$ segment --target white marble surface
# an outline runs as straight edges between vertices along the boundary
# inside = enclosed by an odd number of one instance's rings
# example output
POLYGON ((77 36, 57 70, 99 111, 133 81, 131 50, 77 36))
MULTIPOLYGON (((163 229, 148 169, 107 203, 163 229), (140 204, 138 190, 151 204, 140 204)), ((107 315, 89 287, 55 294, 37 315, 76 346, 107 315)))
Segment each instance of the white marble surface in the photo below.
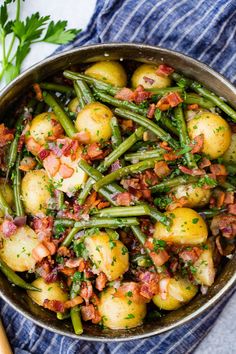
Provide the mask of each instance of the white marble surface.
MULTIPOLYGON (((26 0, 22 7, 22 16, 25 17, 29 14, 38 11, 43 15, 47 15, 50 14, 53 20, 68 20, 69 27, 81 28, 85 28, 93 12, 95 4, 95 0, 37 0, 39 1, 26 0)), ((236 354, 236 342, 235 338, 236 332, 236 294, 235 294, 225 308, 219 317, 213 329, 196 349, 195 354, 236 354)), ((35 63, 48 56, 56 49, 56 46, 48 44, 36 44, 27 58, 24 63, 24 69, 27 68, 35 63)))

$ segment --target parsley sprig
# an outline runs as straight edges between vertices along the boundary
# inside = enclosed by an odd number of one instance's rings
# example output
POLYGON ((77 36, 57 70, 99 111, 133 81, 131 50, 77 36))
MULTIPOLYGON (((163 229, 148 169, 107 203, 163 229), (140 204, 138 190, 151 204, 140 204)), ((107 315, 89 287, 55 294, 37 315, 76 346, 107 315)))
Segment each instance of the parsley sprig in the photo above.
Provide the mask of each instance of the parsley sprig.
POLYGON ((43 42, 55 44, 65 44, 73 40, 81 30, 73 29, 67 29, 67 21, 57 21, 59 22, 50 21, 50 16, 42 16, 37 12, 28 17, 24 20, 20 19, 21 0, 5 0, 3 4, 0 7, 0 41, 2 52, 0 66, 0 82, 3 81, 8 83, 21 73, 22 64, 24 60, 29 53, 33 44, 43 42), (15 19, 9 19, 8 6, 11 3, 15 3, 15 19))

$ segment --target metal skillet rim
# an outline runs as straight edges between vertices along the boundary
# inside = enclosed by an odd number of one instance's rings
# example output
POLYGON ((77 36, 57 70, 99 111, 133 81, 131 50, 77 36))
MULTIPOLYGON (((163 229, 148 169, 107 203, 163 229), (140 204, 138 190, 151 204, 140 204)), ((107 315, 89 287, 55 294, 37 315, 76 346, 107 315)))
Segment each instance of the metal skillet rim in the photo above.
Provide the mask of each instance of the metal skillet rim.
MULTIPOLYGON (((160 334, 180 326, 195 318, 218 302, 222 297, 236 282, 236 271, 231 278, 227 282, 223 288, 215 295, 203 305, 192 313, 174 323, 159 329, 154 330, 149 333, 135 335, 131 334, 127 337, 115 338, 90 336, 84 334, 79 336, 73 333, 72 333, 58 329, 54 324, 49 326, 42 321, 37 319, 16 305, 0 290, 0 296, 12 307, 19 313, 39 326, 43 328, 58 334, 67 336, 71 338, 79 340, 79 339, 88 341, 109 342, 120 342, 148 338, 155 335, 160 334)), ((218 80, 225 85, 236 95, 236 89, 228 80, 205 64, 179 52, 155 46, 144 45, 139 43, 106 43, 104 44, 99 44, 83 46, 79 48, 75 48, 49 57, 35 64, 26 70, 15 79, 11 83, 1 90, 0 97, 8 92, 27 75, 33 72, 39 68, 46 65, 48 63, 74 53, 81 52, 97 48, 106 50, 119 47, 120 48, 133 48, 145 50, 158 50, 168 54, 177 54, 181 58, 200 67, 205 71, 210 73, 218 80)))

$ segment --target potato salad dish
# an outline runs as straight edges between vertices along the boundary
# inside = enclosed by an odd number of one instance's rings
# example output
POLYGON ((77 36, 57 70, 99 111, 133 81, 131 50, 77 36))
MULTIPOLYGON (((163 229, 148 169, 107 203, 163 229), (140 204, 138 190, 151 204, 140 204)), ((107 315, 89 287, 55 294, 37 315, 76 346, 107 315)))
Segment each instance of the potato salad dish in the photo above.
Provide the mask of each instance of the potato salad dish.
POLYGON ((236 225, 235 175, 236 169, 236 113, 224 99, 219 97, 194 80, 185 77, 166 64, 146 64, 124 61, 103 61, 73 67, 52 77, 46 82, 36 82, 5 116, 6 123, 0 123, 0 269, 11 283, 24 289, 35 305, 54 312, 57 319, 71 321, 76 334, 82 334, 85 321, 104 328, 125 330, 139 326, 145 321, 153 320, 188 303, 199 293, 205 295, 217 276, 223 262, 232 257, 235 247, 236 225))

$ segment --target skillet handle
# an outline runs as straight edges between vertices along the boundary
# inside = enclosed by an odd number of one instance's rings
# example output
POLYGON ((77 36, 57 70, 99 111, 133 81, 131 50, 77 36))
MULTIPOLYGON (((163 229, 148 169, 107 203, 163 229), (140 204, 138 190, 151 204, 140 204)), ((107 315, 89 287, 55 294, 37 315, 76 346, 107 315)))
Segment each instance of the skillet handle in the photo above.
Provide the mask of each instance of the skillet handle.
POLYGON ((1 319, 0 322, 0 354, 13 354, 12 349, 11 351, 10 345, 5 332, 1 319))

